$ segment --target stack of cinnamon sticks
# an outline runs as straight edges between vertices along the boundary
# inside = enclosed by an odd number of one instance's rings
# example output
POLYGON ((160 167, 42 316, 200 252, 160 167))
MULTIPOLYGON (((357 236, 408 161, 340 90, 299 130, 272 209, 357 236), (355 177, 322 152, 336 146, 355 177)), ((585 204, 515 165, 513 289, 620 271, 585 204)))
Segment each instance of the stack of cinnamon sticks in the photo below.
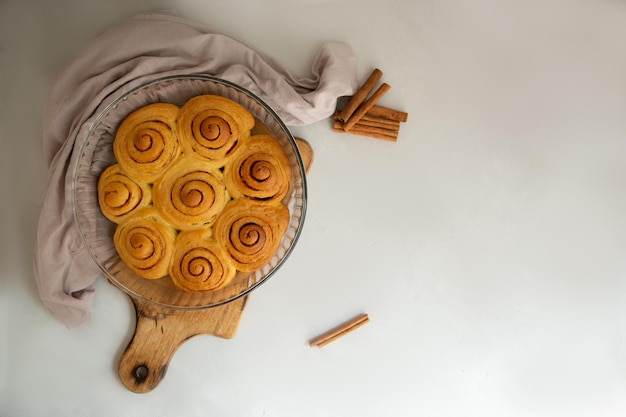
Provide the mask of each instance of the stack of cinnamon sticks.
POLYGON ((340 133, 346 133, 397 142, 401 122, 407 122, 408 113, 377 105, 377 101, 391 88, 389 84, 383 83, 370 95, 382 77, 382 71, 375 68, 366 81, 349 100, 343 109, 336 112, 334 117, 333 130, 340 133))

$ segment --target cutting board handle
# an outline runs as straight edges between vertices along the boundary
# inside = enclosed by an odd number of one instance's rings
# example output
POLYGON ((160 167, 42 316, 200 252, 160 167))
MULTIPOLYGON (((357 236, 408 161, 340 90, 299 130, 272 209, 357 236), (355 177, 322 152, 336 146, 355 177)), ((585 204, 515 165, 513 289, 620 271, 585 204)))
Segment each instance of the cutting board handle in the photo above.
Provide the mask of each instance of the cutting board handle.
POLYGON ((119 375, 124 385, 130 390, 137 393, 146 393, 154 389, 165 376, 170 361, 178 347, 191 337, 202 334, 208 334, 228 339, 234 337, 244 309, 247 297, 240 298, 223 306, 195 311, 175 310, 153 305, 148 302, 131 297, 136 309, 136 327, 134 335, 122 356, 119 363, 119 375))

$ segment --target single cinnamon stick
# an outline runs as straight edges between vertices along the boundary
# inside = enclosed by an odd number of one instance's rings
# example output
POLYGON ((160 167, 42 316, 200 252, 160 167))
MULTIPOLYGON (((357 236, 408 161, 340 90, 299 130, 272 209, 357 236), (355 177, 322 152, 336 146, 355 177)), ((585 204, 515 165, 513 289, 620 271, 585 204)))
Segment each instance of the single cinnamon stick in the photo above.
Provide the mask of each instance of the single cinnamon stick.
POLYGON ((376 68, 371 74, 365 82, 350 99, 339 115, 339 119, 344 122, 348 120, 355 110, 358 108, 371 92, 382 76, 382 71, 376 68))
MULTIPOLYGON (((359 125, 386 128, 390 130, 399 130, 400 126, 400 122, 398 121, 376 116, 371 116, 370 113, 366 113, 365 115, 361 117, 360 121, 355 124, 355 127, 358 127, 359 125)), ((338 114, 340 112, 336 112, 334 119, 334 127, 338 126, 337 121, 343 129, 344 123, 339 119, 338 114)))
POLYGON ((345 130, 345 127, 343 123, 337 120, 333 124, 333 131, 340 131, 344 133, 350 133, 354 134, 355 130, 362 131, 368 131, 382 133, 380 134, 397 135, 399 132, 399 125, 391 126, 383 124, 379 124, 376 122, 365 121, 361 121, 357 122, 351 130, 345 130))
POLYGON ((339 133, 350 134, 367 137, 384 140, 391 142, 397 142, 398 136, 398 131, 369 127, 363 127, 355 126, 349 131, 345 131, 342 127, 337 128, 333 127, 333 131, 339 133))
POLYGON ((400 122, 406 122, 408 119, 408 113, 401 111, 396 110, 386 107, 378 105, 374 105, 367 113, 369 115, 383 118, 400 122))
POLYGON ((368 116, 366 113, 355 125, 355 127, 360 126, 358 125, 365 126, 378 127, 386 129, 391 130, 399 131, 400 127, 400 122, 371 116, 368 116))
POLYGON ((355 330, 370 321, 367 314, 361 314, 353 319, 312 340, 309 344, 312 347, 318 347, 320 348, 355 330))
POLYGON ((359 121, 362 116, 366 114, 385 93, 391 88, 389 84, 383 83, 367 100, 362 103, 352 115, 345 123, 345 129, 349 130, 353 127, 355 123, 359 121))

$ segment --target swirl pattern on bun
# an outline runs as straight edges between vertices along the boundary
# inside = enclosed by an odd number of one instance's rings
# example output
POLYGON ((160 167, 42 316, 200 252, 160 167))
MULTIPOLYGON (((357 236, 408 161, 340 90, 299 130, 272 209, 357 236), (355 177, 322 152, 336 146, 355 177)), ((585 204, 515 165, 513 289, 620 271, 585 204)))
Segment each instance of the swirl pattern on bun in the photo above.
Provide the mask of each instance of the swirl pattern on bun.
POLYGON ((213 291, 223 287, 229 283, 236 274, 236 270, 232 261, 221 246, 216 243, 210 236, 210 231, 204 230, 195 230, 180 233, 176 240, 174 253, 169 270, 170 276, 177 288, 189 292, 198 292, 213 291))
POLYGON ((141 108, 133 112, 125 119, 117 130, 113 145, 114 154, 122 169, 135 179, 147 182, 153 182, 177 159, 181 152, 177 137, 174 132, 176 124, 176 119, 179 110, 176 105, 164 103, 155 103, 141 108))
POLYGON ((101 175, 98 182, 98 199, 101 210, 105 217, 111 221, 118 224, 122 222, 138 210, 151 204, 151 188, 145 183, 134 180, 121 170, 118 163, 107 168, 101 175))
POLYGON ((157 279, 166 276, 173 252, 176 235, 176 230, 161 219, 155 209, 148 207, 139 211, 131 218, 117 227, 114 236, 115 247, 120 257, 130 270, 142 277, 148 279, 157 279))
POLYGON ((270 260, 278 248, 281 240, 287 229, 289 221, 289 210, 283 204, 271 205, 262 205, 243 199, 238 199, 231 202, 227 205, 214 224, 213 231, 216 241, 225 248, 234 261, 237 269, 241 271, 250 272, 257 270, 270 260))
POLYGON ((250 137, 246 146, 224 166, 224 178, 227 189, 234 198, 246 197, 261 202, 280 202, 288 192, 291 178, 291 170, 287 156, 279 143, 269 135, 257 135, 250 137))
POLYGON ((188 155, 198 155, 218 167, 222 167, 230 157, 236 153, 245 143, 255 122, 253 116, 241 105, 223 97, 212 95, 203 95, 191 99, 181 108, 177 118, 177 130, 184 153, 188 155))
POLYGON ((222 179, 223 175, 219 170, 209 169, 203 161, 191 158, 182 158, 153 186, 154 204, 165 220, 181 230, 187 230, 209 226, 222 210, 230 198, 222 179))

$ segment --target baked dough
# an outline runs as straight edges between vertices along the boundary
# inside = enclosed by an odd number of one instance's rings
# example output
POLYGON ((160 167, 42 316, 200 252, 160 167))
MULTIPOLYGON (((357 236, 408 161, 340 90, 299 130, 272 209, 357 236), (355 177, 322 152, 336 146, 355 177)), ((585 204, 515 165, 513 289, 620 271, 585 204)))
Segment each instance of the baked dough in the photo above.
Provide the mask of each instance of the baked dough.
POLYGON ((174 252, 169 271, 170 276, 173 282, 179 289, 189 292, 199 292, 214 291, 227 285, 237 273, 233 262, 223 248, 212 239, 210 228, 191 231, 181 232, 176 239, 174 252))
POLYGON ((179 109, 176 105, 165 103, 154 103, 138 109, 125 118, 116 133, 113 145, 114 155, 124 171, 128 173, 133 179, 149 182, 154 182, 181 153, 178 140, 174 133, 176 119, 179 109))
POLYGON ((230 160, 224 167, 224 181, 227 188, 233 198, 246 197, 261 202, 280 202, 288 192, 291 179, 291 170, 288 158, 279 142, 271 136, 263 134, 250 137, 245 147, 230 160))
POLYGON ((173 251, 177 231, 160 218, 156 210, 150 206, 138 211, 127 221, 117 226, 114 236, 114 245, 121 259, 131 271, 146 279, 158 279, 167 275, 173 251))
POLYGON ((218 217, 213 227, 214 238, 220 245, 224 247, 234 261, 238 271, 251 272, 260 268, 270 260, 279 247, 281 240, 287 229, 290 217, 288 208, 281 203, 273 205, 263 205, 244 199, 237 199, 230 202, 218 217))
POLYGON ((177 130, 183 151, 187 155, 199 156, 210 162, 217 167, 222 167, 230 157, 236 153, 244 144, 250 134, 250 130, 254 127, 255 121, 251 113, 238 103, 224 97, 213 95, 203 95, 192 98, 181 108, 177 118, 177 130))
POLYGON ((138 210, 151 204, 151 188, 145 183, 131 179, 126 173, 122 172, 119 164, 115 164, 107 168, 101 175, 98 181, 98 199, 101 210, 105 217, 111 221, 117 224, 121 223, 138 210))
POLYGON ((182 157, 154 184, 153 191, 154 204, 165 220, 180 230, 188 230, 209 226, 223 209, 230 198, 223 182, 223 175, 218 169, 208 169, 206 162, 190 157, 182 157))

